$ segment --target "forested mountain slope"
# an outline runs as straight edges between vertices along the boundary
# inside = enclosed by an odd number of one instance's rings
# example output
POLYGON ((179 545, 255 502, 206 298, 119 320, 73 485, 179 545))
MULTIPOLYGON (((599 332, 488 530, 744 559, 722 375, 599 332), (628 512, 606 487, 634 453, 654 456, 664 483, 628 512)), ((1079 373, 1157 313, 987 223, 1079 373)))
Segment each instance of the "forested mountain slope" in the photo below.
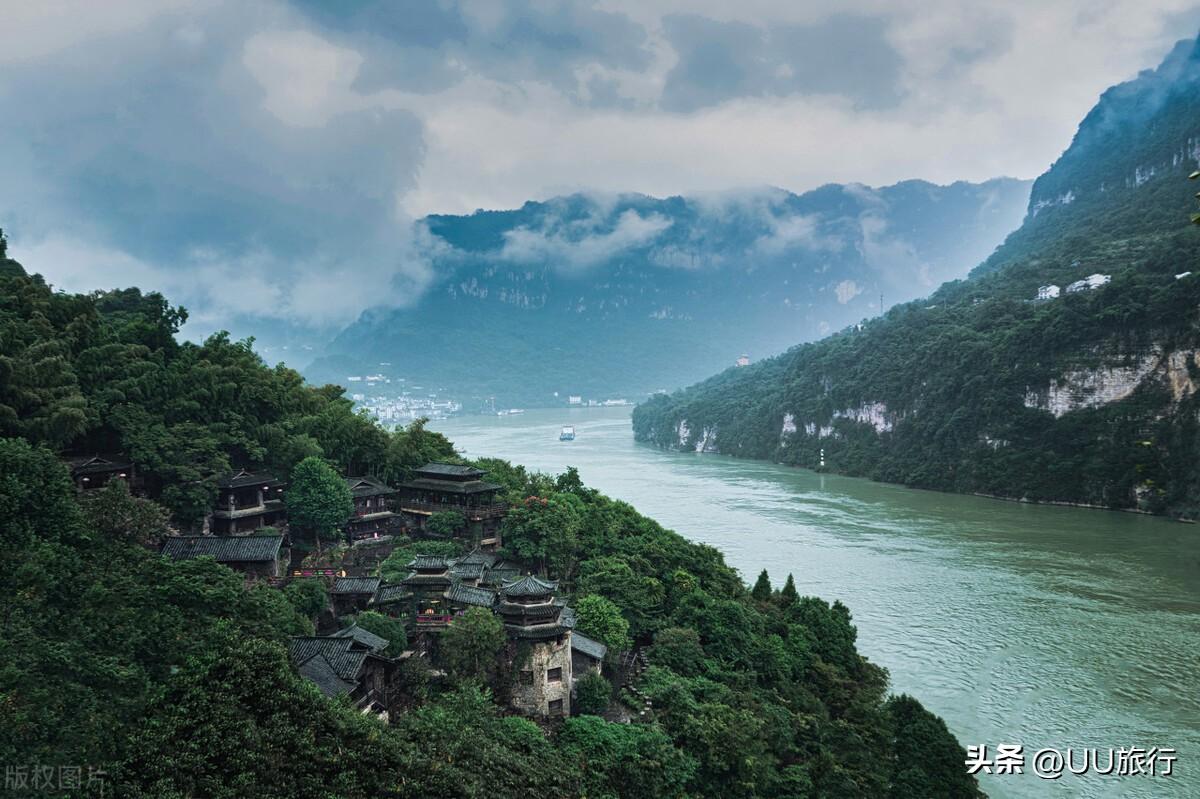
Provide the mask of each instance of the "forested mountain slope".
POLYGON ((1186 180, 1200 159, 1200 52, 1196 41, 1181 42, 1159 68, 1106 91, 1060 159, 1035 182, 1025 222, 968 279, 945 284, 929 298, 890 309, 886 315, 748 368, 732 369, 674 395, 655 397, 634 411, 637 438, 670 447, 695 448, 816 467, 823 449, 828 469, 921 487, 1193 515, 1200 511, 1196 382, 1200 377, 1200 276, 1184 274, 1200 267, 1200 232, 1188 223, 1195 187, 1186 180), (1110 275, 1110 283, 1070 294, 1066 286, 1091 274, 1110 275), (1039 287, 1053 283, 1063 290, 1059 297, 1035 301, 1039 287))
POLYGON ((432 216, 422 222, 435 275, 431 286, 412 309, 367 312, 341 334, 305 373, 322 381, 384 371, 428 388, 445 388, 461 398, 496 396, 503 405, 547 405, 571 394, 589 397, 639 396, 688 384, 748 353, 755 360, 877 312, 881 296, 888 305, 921 295, 985 256, 1019 223, 1028 195, 1029 181, 999 180, 938 186, 915 180, 877 189, 859 185, 830 185, 799 195, 772 188, 696 197, 570 195, 505 211, 480 211, 468 216, 432 216))
POLYGON ((546 727, 501 712, 502 676, 437 678, 420 657, 407 660, 402 685, 413 706, 385 724, 342 700, 329 699, 299 675, 284 646, 291 635, 310 634, 327 596, 322 583, 315 609, 305 594, 241 575, 207 558, 177 561, 159 556, 155 547, 170 526, 187 527, 212 503, 215 478, 230 467, 268 468, 283 476, 302 458, 317 456, 344 473, 372 472, 393 485, 426 460, 457 459, 450 441, 417 425, 390 433, 354 411, 337 386, 309 387, 291 369, 266 367, 249 344, 218 335, 199 345, 175 341, 184 313, 160 296, 132 289, 93 295, 59 294, 6 258, 0 251, 0 516, 0 719, 0 760, 30 781, 75 774, 89 793, 155 799, 269 797, 548 797, 732 797, 973 799, 979 791, 965 769, 965 752, 940 720, 907 696, 887 696, 887 672, 860 656, 846 607, 767 588, 751 593, 715 549, 695 544, 580 483, 571 471, 556 479, 494 460, 483 464, 513 507, 504 530, 521 565, 570 582, 572 597, 598 596, 612 603, 634 640, 652 653, 641 687, 655 707, 646 721, 624 725, 582 715, 546 727), (125 452, 146 479, 147 498, 132 496, 122 481, 77 493, 60 456, 66 450, 125 452))

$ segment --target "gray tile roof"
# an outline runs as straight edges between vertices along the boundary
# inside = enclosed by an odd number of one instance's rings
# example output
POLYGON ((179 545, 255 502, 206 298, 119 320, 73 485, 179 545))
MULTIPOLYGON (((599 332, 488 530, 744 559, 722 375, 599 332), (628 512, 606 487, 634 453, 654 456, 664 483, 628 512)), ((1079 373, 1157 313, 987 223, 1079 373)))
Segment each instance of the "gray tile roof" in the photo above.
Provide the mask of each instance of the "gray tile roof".
POLYGON ((222 476, 218 481, 218 487, 226 489, 258 484, 269 485, 278 485, 280 481, 276 479, 274 475, 264 472, 250 472, 243 469, 234 473, 222 476))
POLYGON ((485 568, 484 564, 476 562, 470 563, 465 563, 460 561, 451 565, 450 570, 453 575, 466 579, 480 579, 483 575, 485 568))
POLYGON ((333 637, 343 637, 350 638, 367 647, 373 652, 381 652, 389 646, 390 641, 355 624, 333 633, 333 637))
POLYGON ((303 664, 316 655, 321 654, 341 679, 357 683, 362 665, 370 650, 350 637, 322 636, 298 636, 292 638, 289 645, 289 651, 294 663, 303 664))
POLYGON ((319 652, 297 666, 301 675, 314 683, 321 692, 327 696, 334 697, 349 693, 356 687, 355 683, 342 679, 326 658, 319 652))
POLYGON ((443 569, 447 567, 447 562, 445 558, 441 556, 427 555, 417 555, 407 566, 414 569, 443 569))
POLYGON ((563 626, 573 629, 576 624, 576 615, 574 609, 568 605, 567 605, 562 608, 559 620, 563 626))
POLYGON ((487 589, 466 585, 460 582, 455 582, 445 594, 446 598, 452 602, 474 606, 490 608, 496 603, 496 593, 487 589))
POLYGON ((266 562, 275 560, 279 555, 283 539, 282 534, 273 536, 171 536, 165 539, 162 549, 162 555, 177 560, 191 559, 203 556, 209 556, 220 562, 266 562))
POLYGON ((340 577, 335 580, 331 594, 375 594, 379 587, 381 582, 380 578, 366 577, 340 577))
POLYGON ((407 587, 401 584, 386 584, 380 586, 372 600, 372 604, 384 604, 404 600, 410 596, 410 592, 407 587))
POLYGON ((571 646, 572 650, 578 651, 587 656, 598 660, 602 660, 607 652, 607 646, 576 631, 573 631, 571 637, 571 646))
POLYGON ((422 474, 441 477, 476 477, 484 475, 485 471, 469 465, 450 464, 437 462, 430 462, 416 470, 417 474, 422 474))
POLYGON ((396 491, 380 481, 366 477, 345 477, 345 481, 353 496, 358 497, 364 497, 391 494, 396 491))
POLYGON ((549 596, 557 589, 558 582, 543 580, 533 575, 527 575, 507 584, 502 587, 501 592, 505 597, 526 597, 549 596))

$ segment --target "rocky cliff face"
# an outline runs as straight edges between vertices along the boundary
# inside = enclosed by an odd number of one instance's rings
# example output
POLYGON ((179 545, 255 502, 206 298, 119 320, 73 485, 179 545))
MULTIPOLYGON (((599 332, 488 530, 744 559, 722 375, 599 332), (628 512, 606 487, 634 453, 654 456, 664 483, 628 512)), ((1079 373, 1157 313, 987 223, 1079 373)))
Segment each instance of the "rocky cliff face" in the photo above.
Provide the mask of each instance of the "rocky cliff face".
POLYGON ((1186 178, 1200 163, 1200 51, 1196 42, 1184 42, 1159 67, 1105 93, 1061 158, 1035 182, 1024 223, 966 280, 944 285, 929 298, 892 309, 883 317, 743 370, 730 370, 673 396, 656 397, 634 411, 634 428, 639 438, 668 446, 695 447, 698 435, 679 442, 665 430, 703 430, 705 449, 814 467, 823 451, 829 469, 932 488, 990 493, 1026 499, 1144 509, 1200 518, 1200 280, 1191 274, 1200 259, 1200 230, 1188 222, 1196 186, 1186 178), (1067 285, 1094 273, 1109 276, 1088 289, 1034 302, 1040 285, 1067 285))

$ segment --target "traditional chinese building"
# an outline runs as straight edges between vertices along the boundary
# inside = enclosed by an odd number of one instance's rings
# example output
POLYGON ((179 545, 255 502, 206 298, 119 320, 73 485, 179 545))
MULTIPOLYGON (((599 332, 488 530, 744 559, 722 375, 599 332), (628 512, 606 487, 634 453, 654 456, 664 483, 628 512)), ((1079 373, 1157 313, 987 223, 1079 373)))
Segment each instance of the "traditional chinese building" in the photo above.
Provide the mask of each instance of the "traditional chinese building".
POLYGON ((500 616, 510 640, 511 655, 515 657, 527 646, 529 650, 528 661, 521 664, 510 702, 517 709, 532 716, 568 716, 570 712, 570 696, 572 681, 571 629, 561 619, 565 603, 554 596, 558 583, 527 575, 504 585, 500 590, 495 610, 500 616))
POLYGON ((378 577, 338 577, 334 581, 331 591, 331 595, 334 611, 337 616, 343 616, 366 610, 380 587, 381 581, 378 577))
POLYGON ((168 536, 164 541, 161 552, 166 557, 176 560, 184 560, 209 556, 219 563, 249 575, 269 578, 280 577, 285 573, 290 552, 283 545, 283 535, 255 536, 168 536))
POLYGON ((403 528, 403 517, 392 508, 399 493, 382 482, 366 477, 348 477, 344 479, 351 492, 354 505, 354 512, 346 526, 347 536, 351 542, 395 534, 403 528))
POLYGON ((283 483, 268 473, 255 473, 241 470, 218 481, 218 501, 210 516, 209 527, 211 532, 218 535, 234 535, 247 534, 264 527, 280 527, 286 524, 286 512, 283 501, 283 483))
POLYGON ((440 463, 429 463, 417 470, 414 478, 400 486, 400 506, 402 511, 415 526, 424 527, 426 521, 435 513, 449 511, 460 513, 476 535, 480 546, 489 549, 500 546, 499 525, 507 510, 506 504, 497 499, 502 486, 484 481, 485 471, 470 466, 440 463))
POLYGON ((136 478, 133 465, 128 459, 113 455, 81 455, 65 458, 71 474, 71 478, 77 489, 85 491, 104 487, 111 479, 123 479, 133 488, 136 478))
POLYGON ((298 636, 291 639, 289 653, 299 672, 325 694, 332 697, 348 695, 355 707, 387 719, 397 679, 396 661, 382 655, 390 642, 355 625, 328 636, 298 636))
POLYGON ((408 565, 413 571, 400 583, 411 596, 412 622, 416 632, 437 631, 444 629, 451 619, 451 607, 445 595, 451 586, 453 581, 445 558, 439 556, 419 555, 408 565))

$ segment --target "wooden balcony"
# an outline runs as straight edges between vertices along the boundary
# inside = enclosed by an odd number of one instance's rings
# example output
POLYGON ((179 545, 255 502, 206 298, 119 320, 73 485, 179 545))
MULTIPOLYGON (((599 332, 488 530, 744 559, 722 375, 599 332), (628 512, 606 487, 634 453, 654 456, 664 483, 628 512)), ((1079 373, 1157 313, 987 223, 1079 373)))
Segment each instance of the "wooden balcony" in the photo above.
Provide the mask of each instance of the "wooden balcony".
POLYGON ((429 515, 440 512, 457 512, 462 514, 470 521, 481 521, 487 519, 503 517, 507 514, 508 508, 507 503, 492 503, 484 505, 472 506, 457 505, 449 503, 434 503, 406 500, 401 505, 401 509, 405 512, 423 515, 429 515))

